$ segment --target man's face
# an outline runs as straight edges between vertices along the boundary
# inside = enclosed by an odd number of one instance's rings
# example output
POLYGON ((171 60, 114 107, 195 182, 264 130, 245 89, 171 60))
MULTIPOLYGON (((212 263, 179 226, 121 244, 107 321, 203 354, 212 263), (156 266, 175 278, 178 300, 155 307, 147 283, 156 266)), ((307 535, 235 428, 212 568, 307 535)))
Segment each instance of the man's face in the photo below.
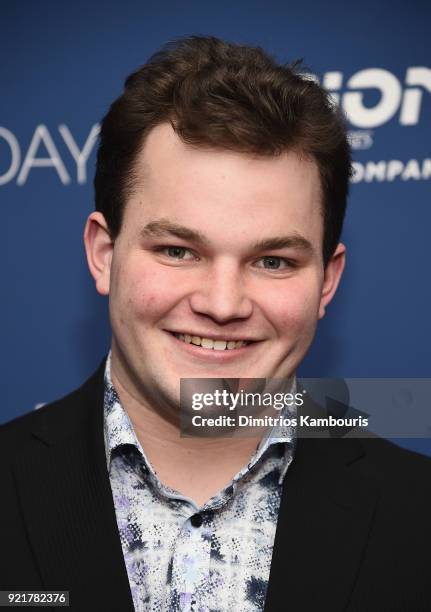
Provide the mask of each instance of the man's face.
POLYGON ((286 377, 294 373, 313 339, 317 322, 334 292, 342 269, 343 252, 332 259, 325 274, 322 259, 323 226, 319 177, 316 165, 292 152, 276 157, 255 157, 238 153, 194 148, 184 144, 166 123, 151 130, 137 163, 138 184, 134 194, 127 202, 120 234, 111 248, 105 245, 97 283, 98 291, 110 295, 110 313, 113 335, 112 355, 113 373, 130 392, 147 401, 178 405, 180 378, 222 377, 242 378, 286 377))

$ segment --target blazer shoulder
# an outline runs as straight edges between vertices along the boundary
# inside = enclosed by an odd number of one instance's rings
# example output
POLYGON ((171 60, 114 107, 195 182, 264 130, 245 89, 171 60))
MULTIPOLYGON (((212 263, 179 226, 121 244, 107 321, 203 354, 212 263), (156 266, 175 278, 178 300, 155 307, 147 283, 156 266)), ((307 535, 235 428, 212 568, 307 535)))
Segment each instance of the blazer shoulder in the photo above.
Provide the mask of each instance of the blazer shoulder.
POLYGON ((379 438, 372 438, 360 440, 366 451, 365 461, 368 471, 378 472, 382 475, 385 482, 386 488, 398 491, 398 495, 403 491, 414 496, 418 495, 431 506, 431 457, 401 447, 385 439, 379 438))
POLYGON ((71 431, 79 427, 88 416, 89 408, 103 397, 103 380, 105 359, 94 374, 79 387, 65 396, 38 409, 18 417, 0 426, 0 457, 5 458, 15 456, 32 440, 34 435, 39 432, 42 437, 45 433, 49 436, 62 431, 71 431))
POLYGON ((388 469, 396 469, 401 465, 409 466, 407 468, 418 468, 431 469, 431 457, 424 455, 412 450, 404 448, 386 439, 378 437, 373 437, 366 439, 360 439, 361 443, 365 448, 367 454, 370 460, 377 463, 388 469))

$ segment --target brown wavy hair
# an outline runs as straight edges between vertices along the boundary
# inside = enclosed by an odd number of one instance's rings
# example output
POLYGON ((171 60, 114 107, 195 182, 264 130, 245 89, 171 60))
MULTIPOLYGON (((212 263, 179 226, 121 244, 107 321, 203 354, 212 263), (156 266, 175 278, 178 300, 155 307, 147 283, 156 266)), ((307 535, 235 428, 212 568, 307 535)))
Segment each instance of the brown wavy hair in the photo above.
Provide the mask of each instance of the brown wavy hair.
POLYGON ((345 211, 351 172, 351 156, 344 117, 326 92, 315 80, 300 72, 300 62, 282 66, 260 48, 229 43, 213 37, 192 36, 169 43, 151 57, 148 62, 127 78, 123 94, 114 101, 102 122, 94 183, 96 208, 104 214, 113 240, 117 237, 121 227, 124 206, 136 182, 135 161, 150 130, 160 123, 170 122, 180 138, 187 144, 274 157, 289 149, 314 160, 318 167, 321 181, 324 229, 323 258, 325 265, 333 253, 340 238, 345 211))

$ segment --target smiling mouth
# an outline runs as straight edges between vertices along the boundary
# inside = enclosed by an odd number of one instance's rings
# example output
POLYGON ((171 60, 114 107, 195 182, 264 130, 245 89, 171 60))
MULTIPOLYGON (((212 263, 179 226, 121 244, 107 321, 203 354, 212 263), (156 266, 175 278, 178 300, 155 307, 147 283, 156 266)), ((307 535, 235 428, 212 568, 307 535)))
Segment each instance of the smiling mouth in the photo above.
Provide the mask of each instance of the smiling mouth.
POLYGON ((207 349, 218 351, 234 350, 239 349, 251 344, 251 341, 241 340, 219 339, 216 340, 209 338, 186 334, 171 332, 177 339, 187 344, 192 344, 207 349))

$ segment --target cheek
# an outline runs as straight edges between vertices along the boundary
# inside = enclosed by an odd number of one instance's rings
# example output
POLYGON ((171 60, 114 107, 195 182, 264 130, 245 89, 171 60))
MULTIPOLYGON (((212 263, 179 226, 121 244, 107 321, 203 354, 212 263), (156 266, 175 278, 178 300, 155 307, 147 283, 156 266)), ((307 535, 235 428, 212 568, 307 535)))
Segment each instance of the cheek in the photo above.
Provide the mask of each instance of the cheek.
POLYGON ((280 334, 287 333, 292 333, 293 330, 300 332, 306 329, 313 330, 317 320, 320 297, 320 292, 317 282, 309 283, 296 282, 292 279, 291 281, 286 281, 286 286, 283 290, 277 289, 272 292, 267 292, 265 299, 266 306, 265 310, 274 326, 276 327, 280 334))
POLYGON ((146 266, 127 267, 123 266, 117 269, 115 289, 112 293, 112 300, 115 309, 119 311, 122 323, 129 322, 139 318, 140 323, 150 323, 164 315, 175 303, 179 289, 178 283, 167 282, 165 276, 150 269, 146 266))

